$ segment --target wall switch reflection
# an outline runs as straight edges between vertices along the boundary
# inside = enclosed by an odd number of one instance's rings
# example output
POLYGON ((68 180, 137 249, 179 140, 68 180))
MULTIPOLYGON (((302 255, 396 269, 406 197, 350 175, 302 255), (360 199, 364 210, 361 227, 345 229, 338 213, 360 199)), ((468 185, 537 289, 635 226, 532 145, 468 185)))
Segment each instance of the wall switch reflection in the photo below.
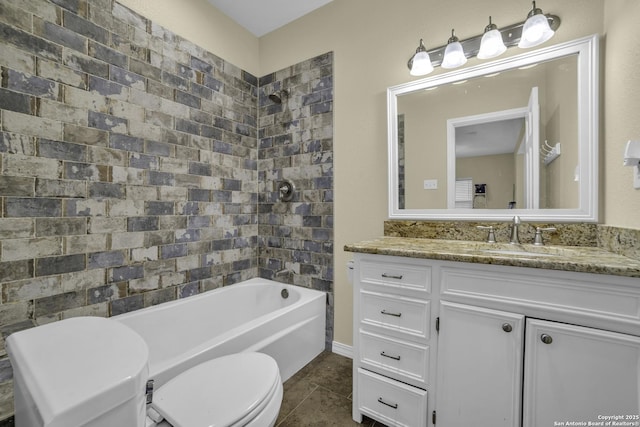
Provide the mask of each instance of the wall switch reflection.
POLYGON ((436 179, 431 179, 429 180, 424 180, 424 187, 422 187, 426 190, 434 190, 438 188, 438 180, 436 179))

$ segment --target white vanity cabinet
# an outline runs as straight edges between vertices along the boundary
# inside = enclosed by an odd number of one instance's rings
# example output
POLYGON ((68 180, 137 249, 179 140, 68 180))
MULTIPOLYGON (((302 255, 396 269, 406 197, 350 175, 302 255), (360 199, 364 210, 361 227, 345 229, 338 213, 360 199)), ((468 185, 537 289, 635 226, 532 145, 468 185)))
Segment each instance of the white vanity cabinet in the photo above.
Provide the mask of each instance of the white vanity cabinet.
POLYGON ((525 319, 523 315, 442 301, 440 308, 440 330, 438 346, 437 385, 437 421, 444 426, 457 426, 472 425, 480 420, 486 426, 525 427, 553 426, 568 421, 599 422, 605 415, 638 415, 640 367, 640 337, 537 319, 525 319))
POLYGON ((625 417, 618 421, 639 422, 640 337, 572 325, 532 319, 528 319, 525 348, 524 405, 523 427, 533 427, 551 425, 555 422, 570 420, 589 422, 602 421, 602 416, 619 415, 625 417))
POLYGON ((515 427, 520 425, 523 354, 525 319, 523 315, 452 303, 442 301, 440 307, 440 327, 438 347, 437 382, 437 425, 450 426, 467 426, 476 425, 480 419, 483 426, 502 427, 515 427))
POLYGON ((354 381, 353 418, 358 422, 364 414, 389 426, 431 427, 484 426, 535 427, 561 425, 569 421, 586 423, 604 421, 603 417, 615 415, 636 423, 640 410, 640 279, 610 275, 572 272, 356 253, 354 273, 354 381))
POLYGON ((435 358, 432 344, 435 339, 431 268, 424 262, 403 258, 376 256, 361 256, 357 254, 354 269, 354 308, 353 419, 361 423, 364 414, 389 426, 421 427, 427 425, 429 392, 428 387, 434 380, 430 375, 435 358))

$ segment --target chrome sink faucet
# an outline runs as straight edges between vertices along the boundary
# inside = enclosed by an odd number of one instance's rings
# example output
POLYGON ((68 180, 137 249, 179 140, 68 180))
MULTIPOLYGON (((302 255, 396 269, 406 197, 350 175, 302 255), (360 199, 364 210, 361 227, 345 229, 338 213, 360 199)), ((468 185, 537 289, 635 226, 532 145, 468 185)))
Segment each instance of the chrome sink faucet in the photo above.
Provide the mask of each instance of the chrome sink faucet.
POLYGON ((511 231, 510 244, 520 244, 519 238, 519 234, 518 230, 521 223, 520 217, 516 215, 516 216, 513 217, 511 231))

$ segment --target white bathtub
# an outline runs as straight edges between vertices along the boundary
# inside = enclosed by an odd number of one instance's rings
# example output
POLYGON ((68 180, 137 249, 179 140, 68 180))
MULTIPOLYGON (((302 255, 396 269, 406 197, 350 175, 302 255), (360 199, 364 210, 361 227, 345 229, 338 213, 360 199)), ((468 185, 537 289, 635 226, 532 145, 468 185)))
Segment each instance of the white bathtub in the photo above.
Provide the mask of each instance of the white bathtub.
POLYGON ((296 286, 288 285, 265 279, 252 279, 240 283, 206 292, 202 294, 111 317, 136 331, 148 344, 150 356, 150 375, 157 388, 176 375, 207 360, 232 353, 256 351, 268 354, 277 361, 283 382, 324 350, 325 332, 325 293, 296 286), (284 288, 289 292, 288 298, 283 298, 280 293, 284 288))

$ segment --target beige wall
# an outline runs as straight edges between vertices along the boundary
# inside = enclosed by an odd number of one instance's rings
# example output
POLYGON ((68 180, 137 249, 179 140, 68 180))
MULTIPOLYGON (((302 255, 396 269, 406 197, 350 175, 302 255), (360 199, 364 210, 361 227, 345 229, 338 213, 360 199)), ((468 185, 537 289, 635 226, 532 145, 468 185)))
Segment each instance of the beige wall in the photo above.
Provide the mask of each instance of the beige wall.
POLYGON ((605 61, 603 78, 604 84, 603 123, 604 145, 601 154, 601 164, 603 171, 601 182, 604 206, 604 223, 608 225, 636 228, 640 228, 640 190, 633 190, 632 167, 622 167, 624 147, 627 141, 631 139, 640 140, 640 51, 638 47, 640 36, 640 2, 636 0, 606 0, 604 17, 606 37, 603 57, 605 61))
POLYGON ((215 8, 206 0, 116 0, 119 2, 156 23, 193 42, 232 64, 258 76, 259 70, 259 41, 255 36, 215 8))
POLYGON ((500 154, 474 157, 460 158, 456 160, 456 174, 458 178, 468 177, 473 179, 473 184, 480 184, 485 183, 487 191, 484 197, 477 197, 473 205, 478 208, 501 209, 507 208, 509 203, 513 199, 516 163, 514 154, 500 154))
MULTIPOLYGON (((387 212, 386 87, 412 80, 405 65, 422 36, 428 48, 445 43, 453 26, 460 38, 481 34, 490 13, 499 27, 523 20, 531 4, 529 0, 506 1, 502 0, 452 0, 445 2, 434 0, 338 0, 256 41, 234 27, 227 33, 211 35, 218 20, 226 21, 212 11, 211 24, 200 24, 194 19, 178 26, 176 21, 195 14, 186 11, 191 3, 200 10, 204 10, 206 0, 182 0, 176 10, 169 9, 177 1, 165 0, 124 0, 124 4, 258 76, 279 70, 327 51, 333 51, 335 60, 334 112, 335 224, 335 341, 348 345, 352 344, 352 289, 343 266, 353 256, 342 249, 345 243, 382 235, 387 212), (258 66, 243 58, 245 54, 259 57, 258 66)), ((562 19, 562 26, 550 44, 606 31, 606 43, 603 107, 603 178, 604 215, 601 222, 611 225, 640 228, 640 191, 633 191, 631 169, 622 167, 622 149, 626 140, 640 137, 640 85, 636 68, 640 66, 636 41, 640 36, 640 27, 635 24, 640 16, 640 2, 633 0, 546 0, 541 6, 547 12, 558 14, 562 19)), ((517 53, 517 49, 510 49, 509 54, 517 53)))
MULTIPOLYGON (((541 164, 541 180, 546 186, 545 192, 541 191, 541 207, 576 209, 579 205, 579 182, 574 179, 576 167, 579 163, 578 154, 579 156, 577 126, 564 126, 563 123, 577 123, 577 105, 566 101, 577 99, 577 86, 572 83, 577 72, 577 63, 572 60, 564 59, 558 68, 564 72, 549 72, 547 78, 546 109, 542 119, 545 136, 541 138, 541 145, 546 139, 551 147, 560 142, 561 155, 547 165, 541 164)), ((541 160, 545 157, 541 153, 541 160)))
MULTIPOLYGON (((446 118, 439 107, 436 111, 428 106, 438 103, 441 98, 435 93, 424 91, 398 98, 398 113, 404 115, 405 137, 405 209, 446 208, 447 204, 447 147, 446 118), (424 179, 437 179, 439 188, 432 190, 424 190, 424 179)), ((432 92, 439 92, 440 88, 432 92)))

